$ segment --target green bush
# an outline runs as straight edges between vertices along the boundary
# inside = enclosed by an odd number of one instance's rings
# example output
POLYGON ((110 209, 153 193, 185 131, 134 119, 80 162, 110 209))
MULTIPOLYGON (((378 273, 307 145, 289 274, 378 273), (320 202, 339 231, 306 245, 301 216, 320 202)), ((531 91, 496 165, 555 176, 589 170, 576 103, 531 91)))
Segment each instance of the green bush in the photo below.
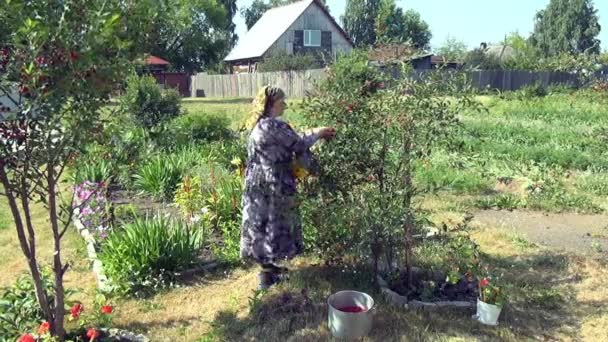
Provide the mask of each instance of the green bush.
MULTIPOLYGON (((30 331, 35 331, 42 322, 46 320, 38 302, 36 296, 36 291, 30 275, 28 274, 20 277, 14 285, 9 288, 5 288, 0 299, 0 340, 14 338, 13 341, 25 332, 30 331)), ((48 273, 43 273, 43 285, 48 298, 51 302, 54 300, 53 293, 53 285, 48 273)))
POLYGON ((131 115, 138 124, 146 129, 150 129, 158 126, 180 115, 181 111, 181 98, 179 94, 176 90, 172 89, 162 90, 152 76, 132 76, 127 79, 127 85, 125 94, 121 97, 120 101, 123 111, 131 115))
POLYGON ((220 244, 214 245, 212 249, 214 256, 215 256, 224 263, 229 264, 236 264, 240 262, 240 235, 241 231, 240 228, 241 224, 240 220, 230 221, 222 222, 219 226, 219 232, 222 238, 220 244))
POLYGON ((135 176, 135 188, 160 200, 172 200, 174 192, 182 178, 184 170, 183 160, 173 155, 157 155, 148 160, 137 172, 135 176))
POLYGON ((102 245, 99 257, 103 264, 105 272, 111 283, 112 291, 120 295, 143 295, 150 291, 171 285, 175 278, 175 273, 194 265, 204 245, 204 230, 196 227, 188 227, 181 223, 160 217, 154 218, 138 218, 111 233, 102 245))
POLYGON ((112 170, 113 166, 111 162, 106 160, 100 160, 96 161, 82 161, 76 166, 76 170, 74 170, 72 176, 72 180, 74 184, 81 184, 85 182, 85 181, 89 181, 98 183, 103 182, 108 182, 112 175, 112 170))
POLYGON ((190 114, 177 118, 173 123, 171 129, 173 134, 172 138, 182 145, 189 142, 209 142, 221 140, 226 140, 232 138, 232 131, 229 129, 230 121, 225 115, 217 114, 197 113, 195 114, 190 114))
POLYGON ((212 188, 207 198, 206 204, 210 212, 212 221, 217 229, 221 223, 239 221, 239 215, 241 211, 241 199, 243 192, 243 181, 240 176, 231 175, 222 179, 212 179, 212 188))

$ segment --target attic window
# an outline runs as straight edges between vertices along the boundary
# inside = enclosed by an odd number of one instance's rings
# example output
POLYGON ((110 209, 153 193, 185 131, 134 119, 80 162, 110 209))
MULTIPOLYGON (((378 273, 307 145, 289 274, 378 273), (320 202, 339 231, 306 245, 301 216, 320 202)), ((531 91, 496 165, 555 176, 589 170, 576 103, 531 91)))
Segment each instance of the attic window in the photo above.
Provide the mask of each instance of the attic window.
POLYGON ((317 47, 321 46, 321 31, 319 30, 304 30, 304 46, 309 47, 317 47))

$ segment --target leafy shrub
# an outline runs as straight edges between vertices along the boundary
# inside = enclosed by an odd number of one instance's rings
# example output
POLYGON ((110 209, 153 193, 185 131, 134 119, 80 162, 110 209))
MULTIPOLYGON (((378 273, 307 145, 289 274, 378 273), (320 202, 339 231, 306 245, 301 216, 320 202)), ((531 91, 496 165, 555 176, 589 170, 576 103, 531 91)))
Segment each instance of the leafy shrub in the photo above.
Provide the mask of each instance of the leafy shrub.
POLYGON ((121 295, 130 294, 138 295, 144 294, 148 291, 168 286, 173 282, 175 273, 194 264, 204 244, 203 231, 198 228, 189 228, 181 223, 160 217, 152 218, 137 218, 134 222, 125 224, 122 228, 113 231, 103 245, 99 256, 104 265, 105 272, 111 282, 113 291, 121 295))
POLYGON ((212 250, 214 255, 223 262, 229 264, 236 264, 240 262, 240 240, 241 228, 240 230, 241 222, 239 218, 231 221, 224 221, 219 224, 219 232, 222 238, 221 243, 213 246, 212 250))
POLYGON ((125 94, 121 98, 121 106, 124 111, 132 116, 137 123, 144 128, 149 129, 160 125, 178 116, 181 111, 181 98, 179 94, 176 90, 172 89, 162 90, 152 76, 130 76, 127 80, 127 85, 125 94))
POLYGON ((465 57, 464 64, 467 69, 480 70, 499 70, 503 68, 500 60, 496 55, 486 53, 480 49, 475 49, 467 54, 465 57))
POLYGON ((101 182, 108 182, 112 175, 113 167, 112 163, 106 160, 98 160, 100 161, 82 162, 77 165, 76 169, 73 173, 71 181, 76 184, 81 184, 86 181, 90 181, 98 183, 101 182))
POLYGON ((233 136, 231 130, 229 129, 230 121, 225 115, 217 114, 198 113, 196 114, 190 114, 177 118, 172 125, 171 132, 173 135, 171 138, 176 140, 182 144, 189 142, 209 142, 229 139, 233 136))
MULTIPOLYGON (((381 257, 392 260, 398 252, 398 246, 406 246, 405 255, 411 254, 411 239, 404 239, 405 244, 398 241, 411 235, 418 226, 412 205, 413 196, 420 191, 413 183, 416 162, 429 156, 433 148, 443 146, 457 133, 459 112, 473 103, 467 91, 469 87, 457 76, 446 79, 440 74, 431 74, 421 79, 406 77, 387 84, 382 79, 389 78, 367 62, 366 56, 355 53, 338 61, 332 67, 327 79, 316 88, 304 101, 302 113, 310 125, 337 127, 338 135, 331 143, 321 145, 318 150, 318 156, 323 169, 317 186, 306 194, 312 197, 318 196, 319 212, 325 212, 332 202, 345 202, 344 206, 337 205, 329 219, 314 220, 314 209, 312 215, 313 225, 317 225, 319 240, 314 242, 322 251, 323 256, 331 256, 333 251, 345 248, 339 240, 345 235, 354 236, 354 243, 370 254, 376 264, 381 257)), ((405 69, 402 74, 407 75, 409 70, 405 69)), ((412 258, 406 256, 406 260, 411 262, 412 258)))
POLYGON ((175 195, 175 203, 182 213, 188 220, 192 221, 195 217, 195 213, 203 208, 204 199, 202 191, 201 179, 196 176, 192 177, 186 176, 179 185, 175 195))
MULTIPOLYGON (((44 315, 37 300, 35 287, 29 274, 20 277, 14 285, 9 288, 5 288, 0 299, 0 338, 16 338, 27 331, 32 331, 38 328, 41 322, 46 320, 44 315)), ((48 272, 42 274, 43 284, 47 297, 51 303, 54 299, 53 294, 53 285, 48 272)))
POLYGON ((216 187, 212 190, 208 201, 208 205, 211 211, 213 216, 218 222, 223 221, 236 221, 241 210, 241 200, 243 192, 243 182, 240 176, 232 176, 232 177, 220 180, 216 183, 216 187))
POLYGON ((135 188, 160 200, 168 200, 172 199, 177 186, 182 178, 184 167, 182 160, 175 156, 162 156, 158 155, 153 157, 139 169, 135 177, 135 188))
POLYGON ((310 54, 303 54, 289 55, 285 53, 281 53, 270 57, 261 62, 257 67, 257 71, 262 72, 285 71, 315 69, 323 67, 323 64, 320 58, 310 54))
POLYGON ((222 141, 206 145, 206 152, 209 160, 215 161, 228 170, 233 167, 233 161, 236 159, 243 161, 245 161, 247 157, 246 140, 242 137, 238 139, 222 141))
POLYGON ((548 95, 547 89, 539 82, 535 82, 534 84, 524 86, 516 92, 516 97, 520 100, 527 100, 540 97, 544 97, 548 95))

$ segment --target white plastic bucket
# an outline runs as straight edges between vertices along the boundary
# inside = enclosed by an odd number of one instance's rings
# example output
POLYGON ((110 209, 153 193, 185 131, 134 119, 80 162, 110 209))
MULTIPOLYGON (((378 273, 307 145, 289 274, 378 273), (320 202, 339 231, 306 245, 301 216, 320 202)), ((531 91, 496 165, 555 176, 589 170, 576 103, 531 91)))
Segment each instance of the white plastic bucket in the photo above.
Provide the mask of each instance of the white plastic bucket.
POLYGON ((328 299, 328 325, 332 335, 337 338, 346 339, 355 339, 365 336, 371 331, 373 318, 374 305, 374 301, 372 297, 365 293, 354 291, 342 291, 331 295, 328 299), (339 310, 348 307, 355 307, 355 306, 363 308, 363 312, 345 312, 339 310))
POLYGON ((498 319, 502 309, 501 307, 494 305, 485 303, 478 299, 477 302, 477 312, 475 316, 474 316, 476 320, 483 324, 494 326, 498 325, 498 319))

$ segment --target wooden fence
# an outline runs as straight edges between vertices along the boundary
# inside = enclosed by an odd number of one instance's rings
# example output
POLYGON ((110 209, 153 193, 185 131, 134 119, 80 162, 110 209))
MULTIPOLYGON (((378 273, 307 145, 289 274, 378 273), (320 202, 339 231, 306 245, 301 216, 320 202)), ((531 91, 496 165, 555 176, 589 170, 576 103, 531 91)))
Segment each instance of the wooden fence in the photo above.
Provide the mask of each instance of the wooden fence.
MULTIPOLYGON (((325 79, 325 71, 320 69, 301 71, 257 73, 249 73, 230 75, 214 75, 198 74, 192 77, 192 97, 198 97, 202 96, 209 97, 254 97, 259 89, 265 85, 274 85, 282 88, 289 97, 302 98, 314 87, 315 82, 325 79)), ((527 85, 538 83, 544 86, 563 84, 578 87, 582 84, 580 78, 577 74, 561 72, 547 72, 507 71, 499 70, 497 71, 478 71, 466 72, 472 86, 485 90, 515 91, 527 85)), ((420 70, 414 73, 417 78, 432 72, 454 73, 454 71, 420 70)), ((596 77, 602 78, 606 75, 598 73, 596 77)))
POLYGON ((260 88, 266 85, 272 85, 280 87, 286 92, 287 96, 299 98, 304 97, 314 86, 315 82, 325 78, 325 71, 322 69, 311 69, 313 70, 282 72, 254 73, 249 73, 226 75, 214 75, 198 74, 192 77, 192 96, 219 97, 254 97, 260 88))

